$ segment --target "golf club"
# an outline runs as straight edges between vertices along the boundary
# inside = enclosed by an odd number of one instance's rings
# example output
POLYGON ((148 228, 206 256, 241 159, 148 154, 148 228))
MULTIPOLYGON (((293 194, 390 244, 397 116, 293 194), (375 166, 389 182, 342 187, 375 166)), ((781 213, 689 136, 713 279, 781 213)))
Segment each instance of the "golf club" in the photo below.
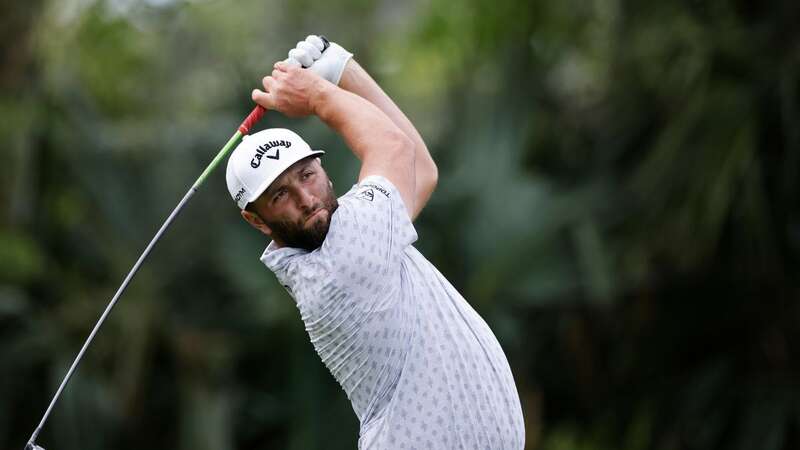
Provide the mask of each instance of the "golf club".
POLYGON ((120 297, 152 249, 189 200, 204 182, 208 176, 249 131, 254 124, 259 121, 265 112, 264 107, 256 106, 238 128, 234 134, 223 147, 194 183, 162 225, 147 246, 121 284, 95 325, 66 374, 45 412, 40 422, 26 444, 25 450, 45 450, 36 444, 35 441, 62 392, 97 332, 120 297))

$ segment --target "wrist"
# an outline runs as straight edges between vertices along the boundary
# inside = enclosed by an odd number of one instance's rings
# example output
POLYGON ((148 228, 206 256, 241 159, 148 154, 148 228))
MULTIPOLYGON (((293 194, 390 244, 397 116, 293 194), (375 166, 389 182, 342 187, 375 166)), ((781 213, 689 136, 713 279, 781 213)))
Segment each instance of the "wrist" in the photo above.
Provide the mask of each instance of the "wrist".
POLYGON ((314 95, 311 96, 310 101, 310 107, 314 115, 321 117, 324 113, 325 107, 328 103, 333 92, 337 87, 325 79, 319 78, 316 82, 314 88, 314 95))
POLYGON ((338 86, 343 89, 352 92, 354 86, 357 85, 358 74, 358 70, 360 67, 352 57, 347 62, 345 66, 339 81, 338 86))

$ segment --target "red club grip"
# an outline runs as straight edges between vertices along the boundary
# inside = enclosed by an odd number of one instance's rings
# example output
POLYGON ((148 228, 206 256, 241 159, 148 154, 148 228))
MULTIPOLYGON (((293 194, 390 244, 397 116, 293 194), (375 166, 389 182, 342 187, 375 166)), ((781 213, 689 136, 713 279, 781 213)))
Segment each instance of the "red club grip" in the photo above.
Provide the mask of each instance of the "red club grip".
POLYGON ((266 111, 261 105, 257 105, 250 113, 247 117, 237 129, 244 135, 248 134, 252 126, 260 120, 263 116, 266 111))

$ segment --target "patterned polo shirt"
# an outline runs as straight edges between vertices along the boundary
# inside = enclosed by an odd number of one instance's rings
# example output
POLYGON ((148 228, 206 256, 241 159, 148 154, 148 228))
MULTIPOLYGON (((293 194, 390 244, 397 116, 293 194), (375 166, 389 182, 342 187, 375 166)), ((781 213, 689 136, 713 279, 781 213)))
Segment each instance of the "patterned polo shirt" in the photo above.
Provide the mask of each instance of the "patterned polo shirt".
POLYGON ((397 188, 387 178, 372 175, 365 178, 339 199, 339 207, 332 216, 328 233, 321 247, 311 252, 295 248, 277 248, 272 242, 260 258, 295 300, 309 337, 321 359, 346 393, 360 422, 359 449, 492 449, 515 450, 524 448, 524 427, 521 406, 513 377, 504 352, 488 325, 433 265, 411 245, 417 240, 417 234, 397 188))

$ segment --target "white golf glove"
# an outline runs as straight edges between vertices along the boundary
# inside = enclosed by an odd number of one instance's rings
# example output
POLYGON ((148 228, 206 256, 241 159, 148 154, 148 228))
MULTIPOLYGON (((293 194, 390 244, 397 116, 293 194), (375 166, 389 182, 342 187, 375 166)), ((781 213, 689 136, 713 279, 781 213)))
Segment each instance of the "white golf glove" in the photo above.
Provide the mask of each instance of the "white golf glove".
POLYGON ((332 42, 328 42, 324 37, 313 35, 309 35, 304 41, 300 41, 295 48, 289 51, 288 58, 286 62, 290 64, 300 65, 304 68, 308 68, 325 79, 337 85, 338 85, 345 67, 350 58, 354 55, 337 44, 332 42))

